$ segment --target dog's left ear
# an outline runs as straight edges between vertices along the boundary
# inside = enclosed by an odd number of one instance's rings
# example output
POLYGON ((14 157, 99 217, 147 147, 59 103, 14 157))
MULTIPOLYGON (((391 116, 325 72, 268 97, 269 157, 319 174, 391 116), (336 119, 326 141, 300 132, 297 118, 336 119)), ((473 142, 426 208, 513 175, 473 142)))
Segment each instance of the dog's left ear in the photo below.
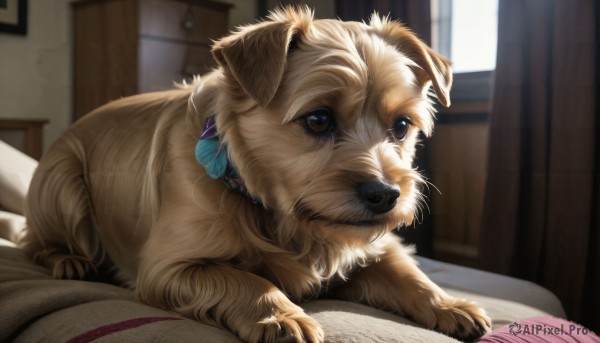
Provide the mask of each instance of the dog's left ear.
POLYGON ((289 7, 272 12, 269 16, 270 20, 241 28, 240 30, 215 42, 212 49, 212 53, 218 64, 231 74, 247 94, 256 100, 260 105, 265 106, 272 100, 282 79, 287 59, 288 49, 295 37, 300 37, 307 30, 313 19, 313 12, 307 7, 289 7))
POLYGON ((376 13, 371 17, 370 26, 385 40, 392 44, 401 52, 405 54, 418 65, 418 68, 413 68, 419 86, 423 88, 429 87, 429 82, 432 81, 436 96, 441 104, 448 108, 451 104, 450 97, 450 89, 452 84, 453 78, 451 66, 451 62, 435 52, 424 43, 410 30, 398 22, 392 21, 387 18, 380 18, 376 13))

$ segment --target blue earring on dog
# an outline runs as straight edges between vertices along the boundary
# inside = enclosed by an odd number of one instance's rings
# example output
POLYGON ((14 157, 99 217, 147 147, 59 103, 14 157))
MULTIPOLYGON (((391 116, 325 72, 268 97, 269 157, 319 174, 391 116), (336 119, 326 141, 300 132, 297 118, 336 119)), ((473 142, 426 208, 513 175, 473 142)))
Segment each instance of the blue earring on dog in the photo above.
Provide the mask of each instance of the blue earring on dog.
POLYGON ((196 143, 195 154, 196 159, 205 169, 207 173, 211 178, 216 179, 223 177, 227 168, 229 162, 228 159, 226 146, 220 143, 219 137, 217 136, 215 118, 212 116, 207 119, 200 140, 196 143))

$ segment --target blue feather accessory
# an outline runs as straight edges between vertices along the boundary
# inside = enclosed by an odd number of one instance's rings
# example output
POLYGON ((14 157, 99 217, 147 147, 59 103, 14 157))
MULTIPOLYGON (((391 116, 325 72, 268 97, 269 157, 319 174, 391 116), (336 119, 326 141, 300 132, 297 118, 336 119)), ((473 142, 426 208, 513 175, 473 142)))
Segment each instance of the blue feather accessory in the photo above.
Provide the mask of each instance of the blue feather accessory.
POLYGON ((197 143, 195 149, 195 155, 196 159, 205 169, 208 175, 213 179, 222 179, 226 187, 232 190, 240 193, 250 198, 254 204, 262 205, 263 203, 260 198, 251 194, 246 187, 245 183, 229 159, 226 144, 221 143, 217 131, 215 117, 211 116, 207 120, 200 138, 197 143))
POLYGON ((201 136, 196 145, 195 154, 196 159, 205 169, 207 173, 211 178, 216 179, 223 177, 229 163, 226 145, 220 143, 216 130, 216 125, 214 116, 210 116, 206 122, 201 136))

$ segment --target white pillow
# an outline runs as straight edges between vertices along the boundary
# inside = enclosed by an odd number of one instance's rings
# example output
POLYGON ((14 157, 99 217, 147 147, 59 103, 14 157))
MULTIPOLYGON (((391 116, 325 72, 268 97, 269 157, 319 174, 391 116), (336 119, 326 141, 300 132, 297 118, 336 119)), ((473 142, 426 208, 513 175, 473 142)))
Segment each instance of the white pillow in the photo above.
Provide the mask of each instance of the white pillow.
POLYGON ((34 172, 38 164, 37 161, 11 146, 0 140, 0 207, 17 214, 23 214, 26 195, 34 172))
POLYGON ((26 226, 26 222, 25 217, 20 215, 8 212, 0 211, 0 246, 14 246, 14 242, 17 242, 21 236, 23 231, 26 226))

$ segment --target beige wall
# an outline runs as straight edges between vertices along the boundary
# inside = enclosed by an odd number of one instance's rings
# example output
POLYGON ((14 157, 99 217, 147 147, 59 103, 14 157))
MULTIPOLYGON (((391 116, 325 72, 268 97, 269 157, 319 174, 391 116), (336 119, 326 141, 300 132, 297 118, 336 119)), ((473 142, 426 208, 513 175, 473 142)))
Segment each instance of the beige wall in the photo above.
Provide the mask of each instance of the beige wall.
MULTIPOLYGON (((46 148, 69 125, 71 116, 71 54, 70 9, 69 0, 30 0, 28 15, 28 35, 22 36, 0 33, 0 118, 35 118, 46 119, 50 121, 45 130, 44 144, 46 148)), ((0 132, 0 138, 15 146, 20 144, 21 136, 8 132, 0 132)))

